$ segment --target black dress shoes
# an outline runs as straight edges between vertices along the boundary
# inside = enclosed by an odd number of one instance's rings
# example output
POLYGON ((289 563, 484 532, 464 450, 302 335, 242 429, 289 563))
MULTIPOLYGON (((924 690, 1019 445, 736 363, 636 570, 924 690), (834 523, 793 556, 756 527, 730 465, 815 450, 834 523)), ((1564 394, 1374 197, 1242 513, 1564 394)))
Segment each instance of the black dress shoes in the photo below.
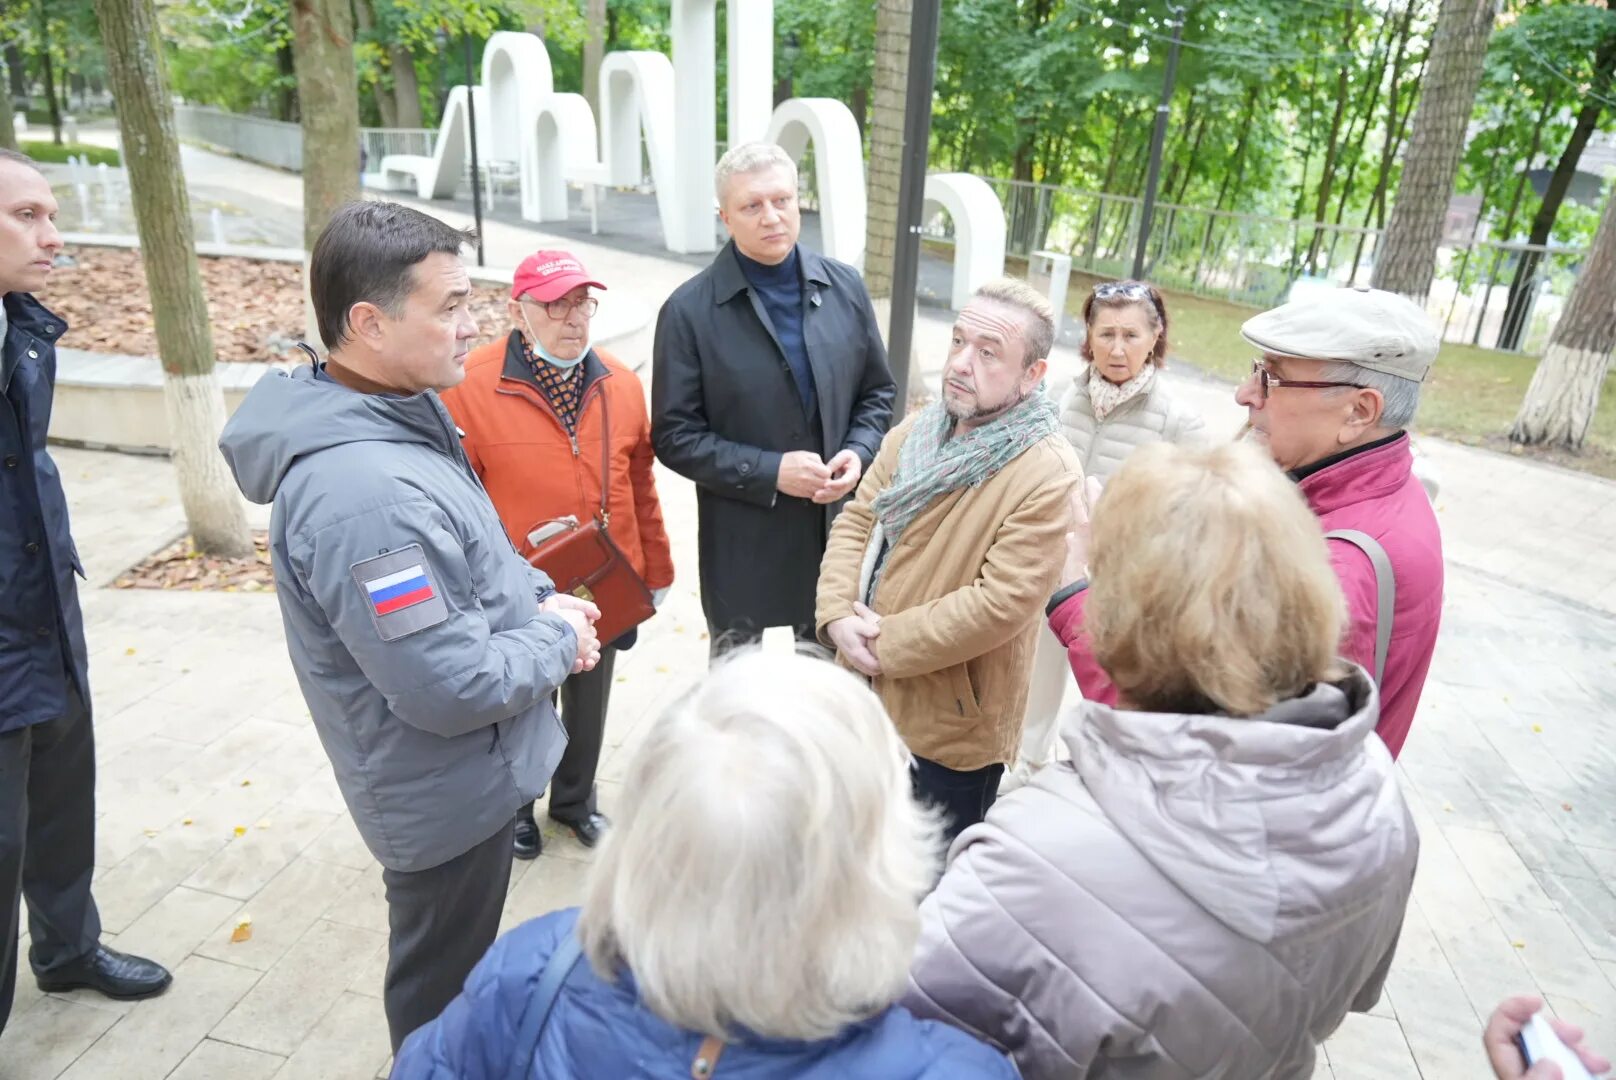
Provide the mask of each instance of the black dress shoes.
POLYGON ((58 992, 82 988, 92 989, 112 999, 127 1000, 146 998, 162 993, 171 983, 173 977, 164 967, 150 960, 124 954, 103 946, 99 946, 83 958, 71 964, 35 978, 39 989, 46 992, 58 992))
POLYGON ((561 818, 552 816, 552 820, 557 821, 571 830, 581 844, 587 848, 594 848, 610 824, 609 818, 598 812, 590 812, 579 818, 561 818))
POLYGON ((531 860, 539 856, 542 850, 542 839, 533 812, 531 804, 518 810, 516 820, 513 847, 514 858, 525 860, 531 860))

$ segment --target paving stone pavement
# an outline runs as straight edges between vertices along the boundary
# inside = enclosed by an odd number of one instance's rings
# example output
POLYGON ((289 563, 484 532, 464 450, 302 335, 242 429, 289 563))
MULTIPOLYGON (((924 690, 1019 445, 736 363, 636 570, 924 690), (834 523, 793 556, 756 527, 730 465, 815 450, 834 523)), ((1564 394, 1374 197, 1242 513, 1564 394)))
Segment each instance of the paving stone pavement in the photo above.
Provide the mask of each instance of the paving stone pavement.
MULTIPOLYGON (((120 591, 103 587, 115 574, 184 530, 169 462, 59 447, 78 543, 91 578, 85 594, 98 744, 96 891, 110 944, 158 958, 177 972, 171 993, 148 1002, 116 1004, 84 992, 42 996, 25 973, 10 1024, 0 1039, 0 1080, 164 1078, 179 1080, 315 1080, 385 1076, 389 1057, 380 999, 387 925, 378 869, 350 822, 292 676, 272 596, 120 591), (231 942, 238 920, 251 917, 251 939, 231 942)), ((1421 446, 1444 475, 1438 506, 1449 562, 1443 630, 1429 684, 1399 770, 1423 838, 1416 888, 1386 995, 1372 1015, 1350 1017, 1323 1049, 1316 1077, 1462 1080, 1487 1074, 1478 1039, 1483 1019, 1506 994, 1540 992, 1555 1012, 1586 1027, 1591 1045, 1616 1053, 1616 746, 1616 565, 1607 554, 1616 519, 1616 484, 1428 439, 1421 446)), ((690 484, 658 469, 679 579, 666 607, 618 663, 600 779, 603 810, 610 814, 627 760, 658 706, 702 674, 707 652, 696 589, 695 500, 690 484)), ((550 826, 542 859, 515 865, 504 917, 507 926, 578 900, 588 852, 550 826)), ((593 270, 656 299, 692 271, 685 264, 575 245, 593 270)), ((1240 422, 1226 386, 1172 372, 1168 378, 1223 431, 1240 422)), ((938 368, 948 320, 928 316, 916 334, 929 378, 938 368)), ((541 246, 542 233, 505 227, 489 239, 505 253, 541 246)), ((651 351, 648 327, 611 346, 629 361, 643 362, 651 351)))

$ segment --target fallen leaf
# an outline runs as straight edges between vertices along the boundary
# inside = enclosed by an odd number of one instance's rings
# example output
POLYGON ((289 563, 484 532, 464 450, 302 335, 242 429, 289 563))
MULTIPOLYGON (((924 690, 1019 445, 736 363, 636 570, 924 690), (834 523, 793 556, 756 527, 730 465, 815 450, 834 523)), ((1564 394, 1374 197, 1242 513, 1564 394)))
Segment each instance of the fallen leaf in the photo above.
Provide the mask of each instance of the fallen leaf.
POLYGON ((241 943, 250 940, 252 936, 252 921, 249 915, 242 915, 238 919, 230 937, 231 943, 241 943))
POLYGON ((194 819, 189 817, 182 820, 182 825, 186 826, 190 826, 194 824, 194 819))
POLYGON ((246 826, 240 825, 234 826, 234 836, 239 837, 244 836, 248 830, 246 826))
POLYGON ((1512 946, 1518 950, 1523 950, 1527 947, 1523 941, 1513 941, 1512 946))
POLYGON ((255 828, 262 830, 268 830, 272 828, 272 822, 268 819, 264 819, 259 821, 255 824, 255 828))
POLYGON ((249 779, 243 779, 239 786, 243 787, 247 787, 251 785, 252 781, 249 779))
POLYGON ((148 837, 154 837, 158 835, 158 830, 147 828, 142 831, 148 837))
POLYGON ((1442 808, 1444 812, 1448 812, 1450 813, 1454 811, 1454 808, 1451 802, 1445 802, 1442 808))
POLYGON ((136 648, 130 647, 125 650, 125 656, 132 656, 136 654, 136 648))
POLYGON ((669 668, 665 665, 658 665, 656 669, 657 673, 665 674, 669 672, 669 668))
POLYGON ((1541 725, 1537 724, 1532 724, 1532 731, 1535 733, 1542 733, 1543 729, 1541 725))
POLYGON ((1571 812, 1573 808, 1571 803, 1567 802, 1563 802, 1561 805, 1563 810, 1567 812, 1571 812))

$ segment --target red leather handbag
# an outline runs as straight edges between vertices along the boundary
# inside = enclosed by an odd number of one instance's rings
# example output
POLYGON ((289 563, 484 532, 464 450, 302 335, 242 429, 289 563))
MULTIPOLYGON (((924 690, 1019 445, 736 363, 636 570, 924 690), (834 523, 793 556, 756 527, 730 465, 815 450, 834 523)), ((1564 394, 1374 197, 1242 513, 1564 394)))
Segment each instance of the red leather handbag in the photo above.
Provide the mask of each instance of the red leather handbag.
POLYGON ((556 590, 595 603, 602 614, 595 627, 600 642, 607 645, 652 616, 655 611, 652 594, 637 571, 610 536, 608 500, 610 473, 610 411, 602 405, 603 433, 600 506, 594 519, 580 524, 575 516, 539 522, 527 532, 523 554, 530 564, 544 571, 553 580, 556 590))

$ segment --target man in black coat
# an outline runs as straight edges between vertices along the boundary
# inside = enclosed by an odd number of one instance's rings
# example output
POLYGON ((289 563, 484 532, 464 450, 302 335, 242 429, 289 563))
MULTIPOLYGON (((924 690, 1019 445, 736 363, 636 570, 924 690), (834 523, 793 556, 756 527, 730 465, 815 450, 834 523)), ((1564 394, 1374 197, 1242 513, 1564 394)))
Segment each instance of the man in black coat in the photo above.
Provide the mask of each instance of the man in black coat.
POLYGON ((86 986, 120 1000, 159 994, 170 982, 169 972, 153 962, 115 952, 100 944, 100 918, 91 895, 95 818, 95 763, 87 678, 87 652, 75 577, 83 573, 70 535, 67 506, 58 471, 46 448, 55 377, 55 342, 67 327, 30 294, 43 286, 63 241, 54 224, 57 206, 48 183, 30 159, 14 151, 0 150, 0 598, 0 904, 0 1031, 6 1026, 14 999, 21 896, 27 898, 30 936, 29 959, 39 987, 50 992, 86 986))
POLYGON ((658 315, 652 378, 652 440, 659 460, 698 486, 700 581, 713 655, 757 641, 766 626, 791 626, 799 640, 813 641, 814 602, 820 563, 832 519, 876 454, 891 421, 895 388, 869 296, 855 268, 797 246, 800 221, 795 163, 775 144, 751 143, 732 148, 717 165, 716 184, 721 216, 732 238, 709 267, 673 292, 658 315))

